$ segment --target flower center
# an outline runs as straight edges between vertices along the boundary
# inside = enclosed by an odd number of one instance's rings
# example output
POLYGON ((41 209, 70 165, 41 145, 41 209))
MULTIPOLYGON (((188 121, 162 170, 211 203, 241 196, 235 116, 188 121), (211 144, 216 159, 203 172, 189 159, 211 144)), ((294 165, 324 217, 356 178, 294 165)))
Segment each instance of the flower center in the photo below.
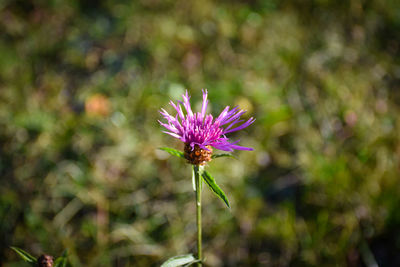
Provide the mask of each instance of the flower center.
POLYGON ((200 148, 200 146, 196 144, 193 149, 193 150, 189 143, 185 143, 184 151, 184 155, 188 162, 189 163, 195 165, 205 165, 205 163, 211 161, 212 151, 213 153, 212 147, 208 145, 206 146, 209 151, 204 149, 200 148))

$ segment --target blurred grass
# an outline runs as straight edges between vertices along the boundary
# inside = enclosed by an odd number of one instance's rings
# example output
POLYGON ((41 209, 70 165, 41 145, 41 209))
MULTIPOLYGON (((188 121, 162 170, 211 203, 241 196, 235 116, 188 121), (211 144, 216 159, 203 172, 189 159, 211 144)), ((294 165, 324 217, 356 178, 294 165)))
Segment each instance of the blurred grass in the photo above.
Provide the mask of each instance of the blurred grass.
POLYGON ((209 191, 204 194, 204 254, 210 266, 368 266, 368 249, 380 266, 400 266, 400 221, 399 146, 400 12, 398 1, 363 0, 347 1, 316 0, 275 1, 114 1, 17 0, 0 3, 0 228, 0 266, 22 266, 17 256, 7 246, 18 246, 38 256, 42 251, 56 256, 68 247, 73 266, 154 266, 171 256, 195 251, 195 211, 189 166, 156 148, 163 146, 181 148, 179 143, 162 133, 157 121, 159 107, 167 107, 169 99, 178 99, 185 88, 189 88, 194 105, 199 109, 202 86, 209 89, 212 113, 216 115, 226 105, 241 105, 258 121, 242 133, 231 135, 256 151, 236 153, 239 160, 215 159, 208 168, 229 197, 233 208, 230 213, 209 191))

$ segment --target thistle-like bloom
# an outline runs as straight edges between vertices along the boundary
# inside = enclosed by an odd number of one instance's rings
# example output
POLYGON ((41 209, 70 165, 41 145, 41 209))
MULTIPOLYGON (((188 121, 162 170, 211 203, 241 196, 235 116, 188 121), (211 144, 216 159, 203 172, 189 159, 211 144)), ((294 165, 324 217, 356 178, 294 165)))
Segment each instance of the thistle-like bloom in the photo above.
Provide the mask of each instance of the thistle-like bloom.
POLYGON ((237 107, 231 109, 228 105, 215 120, 211 114, 206 114, 208 102, 207 97, 208 95, 207 90, 203 90, 203 100, 201 112, 193 113, 189 102, 190 98, 187 91, 183 96, 183 100, 176 104, 170 100, 170 104, 177 112, 177 116, 173 116, 163 109, 160 112, 168 123, 158 122, 169 131, 162 131, 181 140, 185 145, 185 157, 191 163, 196 165, 204 163, 211 160, 212 147, 223 151, 244 150, 254 150, 251 148, 236 145, 240 141, 230 142, 226 134, 244 129, 250 125, 256 120, 252 117, 244 122, 240 117, 247 111, 241 110, 237 107), (182 105, 185 107, 186 114, 183 113, 182 105))

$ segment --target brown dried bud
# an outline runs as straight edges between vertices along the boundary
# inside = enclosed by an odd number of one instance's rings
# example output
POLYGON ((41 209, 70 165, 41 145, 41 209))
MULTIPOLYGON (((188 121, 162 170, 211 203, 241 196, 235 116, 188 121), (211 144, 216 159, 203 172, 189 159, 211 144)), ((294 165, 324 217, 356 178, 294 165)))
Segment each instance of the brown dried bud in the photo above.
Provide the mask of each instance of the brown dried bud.
POLYGON ((38 267, 53 267, 54 261, 53 257, 49 255, 42 255, 38 258, 37 262, 38 260, 38 267))
POLYGON ((207 145, 206 147, 208 150, 200 148, 200 146, 196 145, 194 146, 193 151, 191 145, 186 143, 184 149, 184 155, 187 160, 188 163, 195 165, 205 165, 205 163, 211 161, 212 151, 213 153, 212 147, 207 145))

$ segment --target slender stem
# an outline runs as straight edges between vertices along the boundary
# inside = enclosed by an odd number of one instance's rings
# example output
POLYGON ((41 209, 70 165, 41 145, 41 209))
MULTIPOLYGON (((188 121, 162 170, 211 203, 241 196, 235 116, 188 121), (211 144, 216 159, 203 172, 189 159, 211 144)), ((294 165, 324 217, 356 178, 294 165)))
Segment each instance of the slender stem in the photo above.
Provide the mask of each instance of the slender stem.
MULTIPOLYGON (((202 181, 199 174, 199 166, 195 165, 193 165, 193 169, 195 177, 196 198, 196 208, 197 214, 196 218, 197 224, 197 258, 202 261, 202 242, 201 213, 201 185, 202 181)), ((202 266, 202 262, 197 263, 198 267, 202 266)))

